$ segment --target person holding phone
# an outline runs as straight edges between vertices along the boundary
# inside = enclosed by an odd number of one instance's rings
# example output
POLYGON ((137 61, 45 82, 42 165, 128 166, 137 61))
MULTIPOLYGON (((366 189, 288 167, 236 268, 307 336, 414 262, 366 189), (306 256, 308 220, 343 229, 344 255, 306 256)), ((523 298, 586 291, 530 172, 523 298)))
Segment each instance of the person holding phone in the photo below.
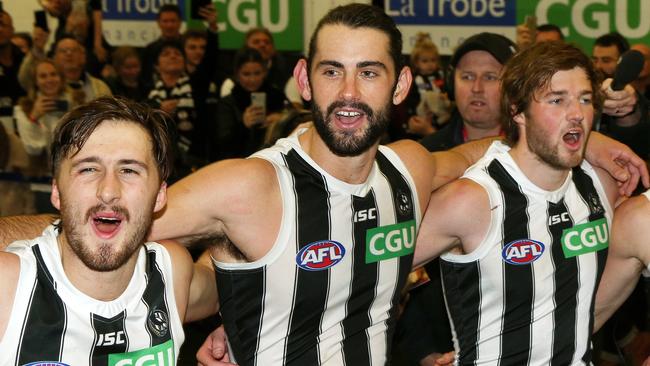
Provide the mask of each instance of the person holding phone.
POLYGON ((46 175, 48 170, 46 154, 52 141, 53 132, 57 125, 60 118, 69 110, 73 103, 70 91, 66 88, 61 71, 51 59, 43 59, 36 62, 33 71, 34 84, 28 90, 27 96, 20 98, 14 109, 14 117, 16 121, 19 134, 27 153, 32 156, 41 158, 33 160, 41 175, 46 175))
POLYGON ((270 84, 267 79, 267 71, 266 63, 258 50, 251 48, 242 48, 235 56, 233 77, 235 84, 231 94, 220 100, 217 105, 218 128, 216 132, 218 153, 216 159, 243 157, 250 155, 261 147, 267 127, 281 118, 286 98, 283 92, 270 84))

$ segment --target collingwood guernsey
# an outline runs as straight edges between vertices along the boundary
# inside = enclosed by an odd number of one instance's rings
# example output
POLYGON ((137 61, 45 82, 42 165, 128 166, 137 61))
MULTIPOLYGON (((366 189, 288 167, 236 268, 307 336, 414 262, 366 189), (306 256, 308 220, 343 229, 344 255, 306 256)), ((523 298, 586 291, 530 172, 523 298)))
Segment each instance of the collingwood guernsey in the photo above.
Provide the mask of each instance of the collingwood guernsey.
POLYGON ((387 363, 400 293, 411 267, 416 235, 420 220, 420 210, 413 181, 402 162, 392 150, 380 146, 374 165, 366 181, 361 184, 348 184, 331 176, 318 166, 300 147, 296 133, 270 148, 254 154, 254 158, 266 159, 275 167, 283 201, 282 225, 273 247, 262 259, 249 263, 223 263, 215 261, 221 310, 232 353, 239 365, 355 365, 383 365, 387 363))
POLYGON ((490 226, 486 235, 477 249, 466 255, 447 253, 441 256, 441 270, 446 300, 451 320, 458 360, 461 365, 590 365, 594 296, 604 267, 608 245, 612 211, 602 186, 593 168, 585 161, 570 172, 563 185, 555 191, 546 191, 534 185, 522 172, 508 153, 509 148, 502 143, 496 141, 479 162, 468 170, 464 177, 481 185, 487 191, 492 209, 490 226))
POLYGON ((62 266, 57 240, 58 229, 50 225, 38 239, 14 242, 6 249, 20 257, 20 275, 10 320, 0 346, 0 365, 22 365, 26 364, 61 365, 124 366, 146 364, 162 366, 175 365, 179 349, 184 339, 184 335, 174 295, 170 257, 166 250, 158 243, 148 243, 140 248, 133 276, 125 291, 117 299, 106 302, 94 299, 77 290, 69 281, 62 266))

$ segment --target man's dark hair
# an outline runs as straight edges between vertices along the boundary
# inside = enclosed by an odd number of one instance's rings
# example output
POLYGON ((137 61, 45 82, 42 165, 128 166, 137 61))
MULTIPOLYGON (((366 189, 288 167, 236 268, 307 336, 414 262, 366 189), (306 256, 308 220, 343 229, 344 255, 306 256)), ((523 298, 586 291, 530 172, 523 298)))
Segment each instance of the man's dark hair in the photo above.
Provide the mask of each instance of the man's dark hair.
POLYGON ((179 7, 175 4, 163 4, 160 8, 158 13, 157 16, 157 20, 160 19, 161 14, 165 12, 171 12, 175 13, 178 17, 179 18, 181 18, 181 12, 179 7))
POLYGON ((155 60, 153 64, 158 65, 160 56, 163 52, 166 49, 171 48, 176 49, 180 52, 184 59, 186 57, 185 54, 184 48, 182 45, 180 40, 172 39, 169 40, 163 40, 159 47, 155 56, 155 60))
POLYGON ((514 55, 506 64, 502 78, 501 97, 501 119, 503 129, 506 134, 506 142, 513 146, 520 138, 518 126, 513 118, 520 113, 528 113, 532 101, 537 99, 537 93, 544 91, 550 84, 552 77, 559 71, 571 70, 577 67, 584 70, 591 84, 592 92, 592 101, 595 112, 599 111, 602 101, 600 90, 600 78, 590 58, 575 46, 561 41, 551 41, 538 43, 514 55))
POLYGON ((16 32, 15 34, 14 32, 14 37, 17 37, 22 39, 26 41, 24 42, 27 42, 30 51, 33 45, 33 41, 32 37, 29 33, 25 32, 16 32))
POLYGON ((369 28, 378 30, 386 34, 389 39, 389 52, 394 63, 395 67, 395 73, 397 78, 403 65, 402 50, 402 35, 391 17, 384 13, 382 9, 372 5, 354 3, 336 7, 326 14, 319 22, 314 31, 310 40, 308 57, 307 62, 308 70, 311 70, 311 65, 317 50, 317 39, 319 31, 325 26, 330 25, 343 25, 352 28, 369 28))
POLYGON ((165 181, 170 175, 173 161, 172 156, 171 134, 173 123, 167 114, 143 104, 119 97, 102 97, 85 104, 80 105, 63 116, 55 130, 51 150, 51 159, 53 174, 56 178, 62 159, 72 157, 78 153, 98 126, 107 121, 123 121, 141 126, 148 134, 151 139, 152 153, 156 161, 160 180, 165 181))
POLYGON ((621 34, 617 32, 612 32, 601 36, 596 39, 594 43, 594 46, 608 47, 612 46, 616 46, 619 52, 619 55, 621 55, 628 50, 629 50, 630 46, 628 41, 621 34))
POLYGON ((544 24, 537 27, 537 31, 540 32, 555 32, 559 35, 560 39, 564 40, 564 35, 561 30, 557 25, 553 24, 544 24))
POLYGON ((181 42, 183 46, 184 48, 188 39, 203 39, 207 41, 207 35, 206 31, 202 30, 191 29, 186 31, 185 31, 183 35, 182 34, 181 42))
POLYGON ((237 77, 238 71, 244 64, 248 62, 252 62, 259 63, 266 70, 267 64, 260 52, 256 49, 248 47, 242 48, 235 54, 233 64, 233 76, 237 77))
POLYGON ((269 29, 268 29, 264 27, 256 27, 249 29, 246 33, 244 38, 247 42, 252 35, 259 33, 262 33, 268 36, 271 42, 271 44, 274 44, 274 39, 272 34, 269 29))

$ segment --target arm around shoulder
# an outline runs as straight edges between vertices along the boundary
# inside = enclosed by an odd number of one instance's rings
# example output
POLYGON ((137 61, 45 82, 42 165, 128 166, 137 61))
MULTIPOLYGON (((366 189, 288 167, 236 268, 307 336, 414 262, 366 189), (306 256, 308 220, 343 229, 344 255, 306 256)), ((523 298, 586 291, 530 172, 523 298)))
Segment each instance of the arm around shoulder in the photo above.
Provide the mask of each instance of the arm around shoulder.
POLYGON ((4 250, 5 247, 16 240, 29 239, 38 237, 46 227, 56 220, 56 216, 48 214, 44 214, 40 215, 20 216, 14 216, 0 217, 0 249, 4 250))
POLYGON ((202 319, 216 313, 218 309, 218 301, 214 271, 210 262, 209 256, 206 251, 195 264, 186 248, 173 241, 162 241, 161 243, 169 253, 173 269, 173 281, 177 307, 180 316, 184 323, 202 319))
POLYGON ((650 203, 645 196, 639 196, 628 200, 617 208, 614 217, 611 232, 608 256, 605 269, 597 292, 595 310, 595 321, 594 330, 598 329, 624 301, 634 288, 644 265, 642 258, 644 249, 647 245, 647 239, 650 235, 650 227, 647 223, 650 218, 650 203))
POLYGON ((468 253, 478 246, 485 235, 491 222, 491 211, 489 198, 486 191, 477 183, 468 179, 459 179, 439 189, 432 194, 418 234, 413 266, 418 267, 448 251, 456 249, 464 253, 468 253))

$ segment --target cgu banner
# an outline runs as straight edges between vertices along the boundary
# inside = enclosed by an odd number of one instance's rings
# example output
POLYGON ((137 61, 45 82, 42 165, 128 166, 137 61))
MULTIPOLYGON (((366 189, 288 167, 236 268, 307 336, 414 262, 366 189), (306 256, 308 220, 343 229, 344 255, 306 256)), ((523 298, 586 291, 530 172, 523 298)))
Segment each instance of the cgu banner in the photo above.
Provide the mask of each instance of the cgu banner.
POLYGON ((650 1, 644 0, 385 0, 385 11, 394 18, 403 34, 405 53, 409 53, 414 44, 418 32, 428 32, 443 56, 452 54, 455 47, 472 34, 486 31, 501 34, 513 40, 516 38, 516 25, 524 23, 525 16, 532 15, 537 16, 537 24, 553 23, 561 28, 567 41, 577 44, 590 55, 595 38, 611 31, 617 31, 629 40, 631 44, 641 42, 648 43, 650 37, 650 1))
MULTIPOLYGON (((256 27, 267 27, 273 35, 277 49, 290 51, 301 50, 303 39, 303 0, 216 0, 213 1, 218 13, 218 24, 220 40, 220 47, 224 49, 239 49, 243 43, 245 33, 250 29, 256 27)), ((159 33, 155 20, 161 6, 166 3, 177 4, 180 8, 186 27, 202 28, 202 21, 190 19, 191 0, 102 0, 102 7, 104 20, 103 25, 104 36, 113 45, 121 45, 144 46, 158 37, 159 33)))

